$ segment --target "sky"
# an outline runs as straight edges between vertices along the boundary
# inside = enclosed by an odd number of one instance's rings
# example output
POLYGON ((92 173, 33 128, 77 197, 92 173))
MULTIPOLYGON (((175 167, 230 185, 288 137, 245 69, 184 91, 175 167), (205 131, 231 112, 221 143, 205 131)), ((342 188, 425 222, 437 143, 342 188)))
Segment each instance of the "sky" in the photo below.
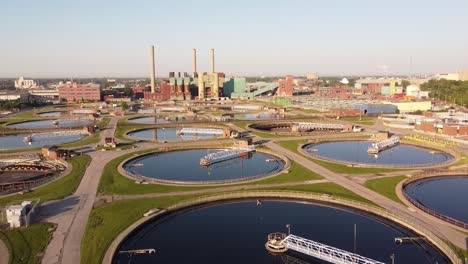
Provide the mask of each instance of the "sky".
POLYGON ((461 69, 468 69, 468 1, 398 0, 387 1, 377 0, 242 0, 231 1, 211 0, 147 0, 82 0, 78 1, 62 0, 0 0, 0 78, 26 76, 31 78, 126 77, 148 77, 150 69, 149 50, 150 45, 156 45, 156 69, 158 77, 167 77, 169 72, 191 72, 191 50, 196 47, 198 54, 198 71, 209 71, 209 48, 215 48, 216 71, 236 76, 304 75, 309 72, 317 72, 321 75, 349 76, 356 75, 401 75, 435 73, 449 73, 461 69))

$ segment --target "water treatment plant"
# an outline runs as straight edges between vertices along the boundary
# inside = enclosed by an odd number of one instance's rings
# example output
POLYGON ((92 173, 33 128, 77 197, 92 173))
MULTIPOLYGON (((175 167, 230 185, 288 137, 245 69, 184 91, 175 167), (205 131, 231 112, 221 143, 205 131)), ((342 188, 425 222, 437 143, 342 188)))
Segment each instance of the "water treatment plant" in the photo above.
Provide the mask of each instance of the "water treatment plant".
MULTIPOLYGON (((444 141, 430 141, 421 136, 386 130, 377 118, 373 124, 337 119, 315 113, 309 116, 287 109, 287 115, 267 114, 262 109, 247 113, 229 108, 230 115, 220 112, 217 102, 196 105, 197 117, 191 119, 177 106, 154 108, 146 114, 129 112, 124 116, 115 114, 116 108, 112 116, 102 109, 98 115, 69 119, 72 110, 61 111, 45 110, 28 119, 9 119, 3 126, 6 135, 0 137, 0 145, 4 151, 26 151, 24 155, 40 150, 41 160, 20 160, 23 154, 0 154, 2 173, 0 177, 0 202, 5 199, 5 210, 26 197, 45 199, 46 206, 33 210, 37 217, 62 226, 74 226, 70 218, 56 218, 61 200, 46 202, 56 196, 47 188, 54 188, 74 177, 89 179, 100 186, 93 202, 85 202, 92 213, 89 217, 98 224, 84 228, 86 240, 94 232, 104 232, 108 245, 97 252, 102 263, 146 263, 176 261, 239 263, 243 262, 268 263, 327 263, 324 257, 309 248, 329 247, 327 252, 339 259, 348 253, 355 259, 368 259, 376 263, 458 263, 456 259, 464 259, 445 241, 449 235, 455 243, 460 231, 466 229, 466 213, 463 209, 465 177, 448 177, 444 167, 462 175, 466 160, 460 145, 444 141), (112 207, 112 215, 124 219, 118 232, 106 233, 100 219, 112 221, 106 213, 112 207), (266 240, 270 234, 280 234, 282 240, 266 240), (452 190, 442 200, 439 194, 439 189, 452 190), (177 111, 155 115, 162 108, 177 111), (428 172, 440 177, 424 179, 428 172), (93 180, 93 175, 101 175, 99 181, 93 180)), ((55 246, 53 237, 43 259, 52 259, 55 246)), ((88 193, 87 187, 79 187, 73 192, 88 193)), ((98 247, 94 248, 83 252, 94 252, 98 247)))
POLYGON ((362 264, 468 264, 468 73, 466 21, 468 1, 426 1, 422 4, 415 1, 329 1, 228 1, 93 1, 60 1, 4 1, 0 4, 2 36, 0 48, 0 264, 143 264, 147 263, 362 264))

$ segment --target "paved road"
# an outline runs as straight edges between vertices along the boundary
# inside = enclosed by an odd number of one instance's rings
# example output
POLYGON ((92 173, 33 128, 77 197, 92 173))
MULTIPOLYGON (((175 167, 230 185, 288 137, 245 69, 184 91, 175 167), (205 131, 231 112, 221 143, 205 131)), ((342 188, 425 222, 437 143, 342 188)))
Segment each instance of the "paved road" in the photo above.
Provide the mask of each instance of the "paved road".
POLYGON ((3 241, 4 240, 0 240, 0 263, 9 263, 9 253, 7 248, 3 241))

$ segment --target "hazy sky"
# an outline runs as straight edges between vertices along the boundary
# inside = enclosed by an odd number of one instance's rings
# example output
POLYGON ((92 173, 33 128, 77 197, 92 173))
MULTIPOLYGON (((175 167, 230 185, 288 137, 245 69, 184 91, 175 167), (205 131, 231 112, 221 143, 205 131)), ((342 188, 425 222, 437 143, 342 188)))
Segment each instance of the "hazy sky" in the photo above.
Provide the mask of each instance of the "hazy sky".
POLYGON ((32 77, 124 77, 149 76, 149 45, 156 44, 157 76, 167 76, 169 71, 191 72, 191 48, 198 48, 198 67, 200 71, 209 71, 209 48, 215 48, 216 60, 216 70, 231 75, 280 75, 287 74, 302 75, 308 72, 317 72, 322 75, 352 75, 383 74, 382 65, 388 65, 388 74, 407 74, 412 67, 414 73, 452 72, 462 68, 468 68, 468 1, 396 0, 389 1, 375 0, 282 0, 240 0, 230 1, 214 0, 172 1, 142 0, 123 1, 115 0, 72 1, 66 0, 0 0, 0 77, 15 77, 21 75, 32 77))

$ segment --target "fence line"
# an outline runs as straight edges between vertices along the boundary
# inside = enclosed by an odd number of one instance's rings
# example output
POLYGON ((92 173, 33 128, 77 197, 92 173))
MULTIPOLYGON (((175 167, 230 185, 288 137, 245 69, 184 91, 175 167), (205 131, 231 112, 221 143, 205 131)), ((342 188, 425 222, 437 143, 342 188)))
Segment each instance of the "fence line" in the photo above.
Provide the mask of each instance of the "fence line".
POLYGON ((449 223, 462 228, 468 229, 468 223, 461 221, 445 215, 431 208, 427 207, 411 197, 404 191, 405 187, 412 183, 429 178, 433 178, 447 176, 468 176, 468 171, 458 171, 454 172, 448 171, 443 171, 438 173, 434 172, 423 174, 406 179, 402 184, 402 193, 405 198, 412 204, 419 209, 432 216, 449 223))

